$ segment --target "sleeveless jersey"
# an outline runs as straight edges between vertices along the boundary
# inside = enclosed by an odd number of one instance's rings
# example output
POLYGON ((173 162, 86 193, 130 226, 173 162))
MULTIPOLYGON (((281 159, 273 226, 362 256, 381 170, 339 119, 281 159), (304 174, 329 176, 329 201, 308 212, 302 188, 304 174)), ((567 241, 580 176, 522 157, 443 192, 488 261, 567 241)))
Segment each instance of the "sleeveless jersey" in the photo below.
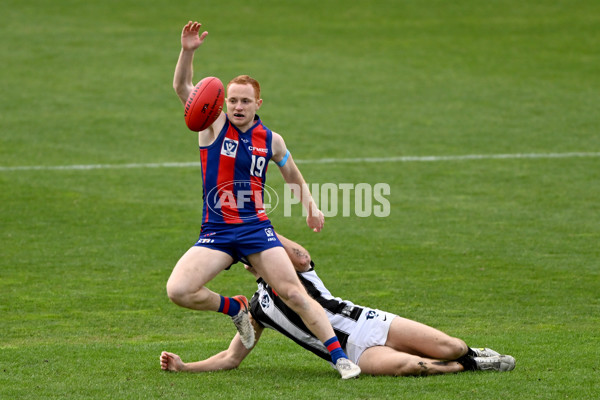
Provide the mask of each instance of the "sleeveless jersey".
MULTIPOLYGON (((331 363, 331 357, 328 351, 321 341, 306 327, 299 315, 288 307, 265 281, 260 277, 257 281, 258 287, 250 302, 250 311, 253 317, 261 326, 273 329, 283 334, 301 346, 331 363)), ((348 338, 354 329, 363 310, 361 306, 356 306, 352 302, 333 297, 312 268, 306 272, 298 273, 299 278, 309 294, 313 298, 323 307, 338 339, 342 348, 345 352, 348 338)))
POLYGON ((264 188, 268 163, 272 156, 271 142, 273 133, 256 116, 255 123, 248 131, 242 132, 227 119, 225 124, 215 141, 208 146, 200 147, 200 155, 203 185, 203 211, 202 224, 210 223, 223 224, 238 224, 268 220, 264 207, 264 188))

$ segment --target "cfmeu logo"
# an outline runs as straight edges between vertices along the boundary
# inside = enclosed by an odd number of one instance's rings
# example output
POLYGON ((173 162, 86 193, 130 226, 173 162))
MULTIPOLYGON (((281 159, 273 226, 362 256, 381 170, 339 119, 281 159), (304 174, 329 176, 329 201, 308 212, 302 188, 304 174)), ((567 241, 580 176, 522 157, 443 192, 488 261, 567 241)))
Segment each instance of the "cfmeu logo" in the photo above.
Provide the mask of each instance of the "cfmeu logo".
POLYGON ((243 220, 251 219, 255 218, 257 214, 268 214, 276 208, 279 202, 279 198, 275 190, 266 184, 262 185, 258 182, 242 180, 235 180, 219 184, 208 192, 205 199, 210 210, 215 213, 224 217, 231 218, 239 218, 243 220))

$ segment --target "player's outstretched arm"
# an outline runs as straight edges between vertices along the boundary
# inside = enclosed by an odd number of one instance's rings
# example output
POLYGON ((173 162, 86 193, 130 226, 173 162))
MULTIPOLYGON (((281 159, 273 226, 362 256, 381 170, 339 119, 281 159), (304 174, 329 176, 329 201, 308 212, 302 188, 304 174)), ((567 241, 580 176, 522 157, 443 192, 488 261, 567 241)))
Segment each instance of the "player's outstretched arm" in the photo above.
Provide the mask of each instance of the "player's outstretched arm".
MULTIPOLYGON (((236 334, 227 350, 221 352, 207 359, 195 362, 187 363, 183 362, 180 357, 176 354, 164 351, 161 353, 160 360, 161 369, 166 371, 183 372, 205 372, 221 370, 227 370, 237 368, 251 351, 253 349, 246 349, 242 343, 238 333, 236 334)), ((263 328, 254 323, 255 331, 255 346, 258 341, 262 332, 263 328)))
POLYGON ((207 30, 200 34, 201 23, 189 21, 183 28, 181 36, 181 52, 175 70, 173 82, 173 87, 184 106, 190 94, 194 87, 192 80, 193 76, 193 59, 196 49, 201 45, 208 34, 207 30))
POLYGON ((296 165, 291 155, 288 154, 283 138, 279 135, 273 132, 272 146, 273 152, 273 161, 280 162, 284 160, 287 153, 287 159, 284 165, 279 166, 282 176, 296 197, 299 198, 307 213, 307 225, 315 232, 320 232, 324 225, 324 216, 317 206, 303 177, 300 171, 296 165))

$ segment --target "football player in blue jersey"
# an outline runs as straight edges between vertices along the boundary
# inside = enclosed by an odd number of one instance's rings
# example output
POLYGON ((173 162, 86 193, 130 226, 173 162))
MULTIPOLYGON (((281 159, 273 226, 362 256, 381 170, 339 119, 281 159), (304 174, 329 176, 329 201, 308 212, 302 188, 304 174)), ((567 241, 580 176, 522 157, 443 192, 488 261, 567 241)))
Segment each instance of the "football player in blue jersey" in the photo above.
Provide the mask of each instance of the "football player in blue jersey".
MULTIPOLYGON (((359 365, 363 373, 374 375, 407 376, 418 376, 480 370, 499 371, 510 371, 516 366, 513 356, 499 354, 490 348, 469 348, 464 341, 429 326, 381 310, 358 306, 351 302, 333 296, 316 274, 308 252, 299 244, 278 235, 294 265, 301 281, 311 296, 317 300, 327 311, 329 319, 344 349, 352 361, 359 365)), ((251 301, 252 323, 258 340, 265 327, 278 331, 313 353, 331 363, 326 349, 302 323, 297 314, 282 302, 275 291, 266 284, 254 269, 246 266, 257 277, 258 289, 251 301)), ((171 371, 202 372, 237 368, 251 351, 242 345, 238 333, 227 349, 203 361, 184 363, 177 354, 162 351, 160 358, 161 369, 171 371)))
MULTIPOLYGON (((324 226, 324 216, 315 204, 302 175, 293 160, 281 136, 267 128, 256 114, 263 102, 260 96, 260 86, 256 80, 246 75, 240 75, 227 84, 226 112, 222 112, 212 125, 198 134, 203 186, 203 210, 201 232, 197 241, 177 262, 167 282, 167 294, 176 305, 196 310, 216 311, 231 316, 245 348, 252 348, 255 338, 248 311, 248 300, 243 296, 225 297, 208 289, 205 285, 221 272, 239 260, 247 260, 277 292, 286 305, 295 311, 328 351, 343 380, 360 375, 360 368, 350 361, 344 352, 322 307, 309 296, 296 275, 293 265, 275 234, 263 207, 264 185, 268 163, 271 159, 277 164, 284 179, 301 202, 307 212, 307 225, 318 233, 324 226)), ((200 33, 201 23, 191 21, 184 26, 181 36, 181 50, 173 78, 173 88, 184 106, 194 87, 192 80, 194 54, 206 39, 208 32, 200 33)))

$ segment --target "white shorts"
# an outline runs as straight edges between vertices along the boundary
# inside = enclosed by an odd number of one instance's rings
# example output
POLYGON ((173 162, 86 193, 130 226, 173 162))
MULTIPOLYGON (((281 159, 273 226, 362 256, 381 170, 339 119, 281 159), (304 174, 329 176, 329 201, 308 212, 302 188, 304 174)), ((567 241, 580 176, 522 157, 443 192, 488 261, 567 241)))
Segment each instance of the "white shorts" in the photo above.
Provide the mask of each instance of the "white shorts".
POLYGON ((392 320, 398 315, 375 309, 365 308, 362 313, 355 327, 349 337, 346 346, 347 357, 357 365, 361 354, 367 349, 371 347, 385 345, 392 320))

